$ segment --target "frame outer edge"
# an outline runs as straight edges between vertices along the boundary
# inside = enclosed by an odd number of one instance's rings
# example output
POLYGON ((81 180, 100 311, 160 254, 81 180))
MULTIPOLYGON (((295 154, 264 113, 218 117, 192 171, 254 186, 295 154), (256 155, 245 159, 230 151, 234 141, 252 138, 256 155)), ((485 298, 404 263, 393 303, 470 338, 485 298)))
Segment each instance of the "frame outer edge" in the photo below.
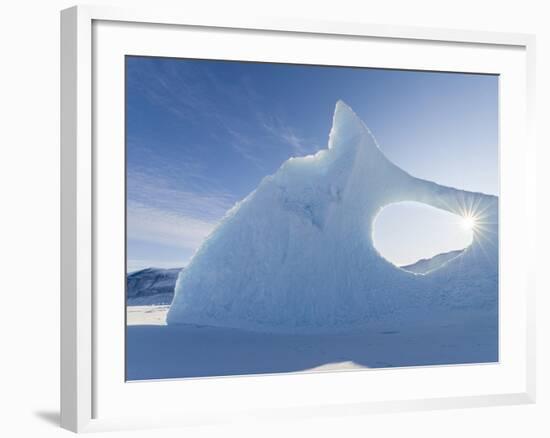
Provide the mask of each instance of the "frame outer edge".
POLYGON ((95 20, 114 21, 132 23, 175 25, 232 29, 305 33, 362 37, 386 38, 412 40, 422 40, 479 44, 519 46, 526 47, 533 42, 533 35, 524 33, 515 33, 466 29, 427 27, 411 25, 399 25, 372 23, 359 21, 345 21, 315 20, 304 18, 296 18, 281 16, 253 16, 244 14, 238 18, 233 17, 230 22, 223 16, 212 14, 198 13, 185 8, 137 7, 127 7, 107 5, 95 5, 87 4, 78 7, 95 20))
MULTIPOLYGON (((529 192, 527 196, 527 208, 532 211, 529 227, 531 231, 529 240, 530 268, 530 273, 527 286, 527 348, 526 355, 527 359, 526 374, 526 392, 530 403, 536 403, 537 393, 536 383, 537 379, 537 359, 536 350, 537 338, 536 319, 537 313, 536 304, 538 289, 536 253, 537 255, 537 243, 536 232, 538 223, 537 210, 539 197, 537 191, 537 175, 536 171, 531 173, 528 182, 529 192)), ((526 124, 528 164, 531 169, 537 169, 536 110, 536 35, 527 35, 525 44, 526 56, 526 124)))
POLYGON ((60 137, 61 141, 60 210, 61 259, 60 264, 61 300, 60 343, 61 348, 60 367, 60 396, 61 405, 60 423, 62 427, 73 431, 77 430, 76 419, 77 399, 76 376, 77 350, 76 333, 76 174, 76 36, 77 32, 76 19, 76 7, 61 12, 60 71, 60 84, 61 94, 60 98, 61 116, 60 137))
MULTIPOLYGON (((99 425, 93 419, 97 418, 93 377, 93 248, 92 244, 93 222, 92 166, 93 162, 92 135, 92 20, 100 20, 145 23, 176 24, 205 27, 237 28, 249 30, 267 30, 287 32, 319 33, 374 37, 520 46, 527 50, 527 77, 528 145, 532 160, 536 160, 534 124, 535 86, 535 35, 450 29, 438 29, 408 26, 390 26, 365 23, 348 23, 270 18, 250 20, 243 19, 233 24, 207 17, 190 15, 182 10, 166 11, 155 9, 129 9, 114 7, 83 5, 61 10, 61 136, 61 328, 60 336, 61 348, 61 427, 75 432, 94 431, 99 425)), ((485 401, 479 406, 530 403, 535 402, 535 291, 536 281, 529 281, 529 290, 527 310, 530 322, 527 335, 527 387, 525 393, 491 397, 492 401, 485 401)), ((445 408, 462 407, 459 401, 455 400, 445 408)), ((536 197, 528 204, 533 208, 536 197)))
POLYGON ((81 8, 73 7, 61 12, 60 70, 61 74, 61 124, 60 128, 61 148, 61 231, 61 268, 60 272, 61 288, 61 323, 60 328, 61 364, 60 387, 61 409, 60 426, 74 432, 82 431, 92 418, 92 310, 91 301, 92 280, 91 187, 91 22, 81 8))

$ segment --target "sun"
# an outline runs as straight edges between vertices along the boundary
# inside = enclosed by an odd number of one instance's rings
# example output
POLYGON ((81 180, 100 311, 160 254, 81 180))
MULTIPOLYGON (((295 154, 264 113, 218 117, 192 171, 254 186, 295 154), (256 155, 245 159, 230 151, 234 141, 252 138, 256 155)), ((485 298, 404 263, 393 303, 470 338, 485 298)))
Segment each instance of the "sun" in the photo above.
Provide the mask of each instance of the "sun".
POLYGON ((475 228, 476 224, 476 219, 472 216, 464 216, 462 219, 462 226, 464 229, 471 230, 475 228))

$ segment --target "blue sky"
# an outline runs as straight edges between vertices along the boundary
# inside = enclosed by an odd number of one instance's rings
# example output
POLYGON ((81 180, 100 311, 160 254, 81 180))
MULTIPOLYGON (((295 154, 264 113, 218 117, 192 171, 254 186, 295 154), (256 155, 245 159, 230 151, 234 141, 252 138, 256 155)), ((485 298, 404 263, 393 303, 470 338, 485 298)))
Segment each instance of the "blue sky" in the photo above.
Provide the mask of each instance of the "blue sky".
MULTIPOLYGON (((355 68, 327 67, 141 57, 126 57, 127 203, 127 269, 131 271, 149 266, 164 267, 183 266, 228 208, 251 192, 263 177, 274 172, 289 157, 309 154, 326 147, 336 100, 343 99, 366 122, 387 157, 413 175, 462 189, 498 194, 498 80, 497 76, 355 68)), ((397 255, 412 257, 411 248, 402 248, 390 225, 399 226, 400 210, 387 220, 388 246, 397 255)), ((409 226, 421 225, 425 209, 408 210, 409 226)), ((454 249, 456 242, 440 237, 437 250, 454 249)))

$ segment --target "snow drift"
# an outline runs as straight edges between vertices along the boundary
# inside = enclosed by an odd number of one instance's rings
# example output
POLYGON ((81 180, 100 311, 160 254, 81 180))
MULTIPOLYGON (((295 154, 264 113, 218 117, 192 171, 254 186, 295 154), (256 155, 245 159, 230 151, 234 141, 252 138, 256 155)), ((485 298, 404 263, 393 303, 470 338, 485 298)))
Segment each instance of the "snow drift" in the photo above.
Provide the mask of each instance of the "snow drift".
POLYGON ((196 253, 186 270, 179 275, 172 304, 167 317, 168 324, 184 323, 273 332, 317 332, 353 329, 382 321, 424 320, 429 317, 443 320, 451 312, 485 311, 494 316, 498 297, 498 197, 460 190, 413 177, 389 161, 381 151, 369 130, 347 105, 339 101, 336 106, 328 148, 313 155, 287 160, 274 175, 265 177, 254 192, 233 207, 196 253), (372 229, 374 218, 385 205, 405 201, 416 201, 463 216, 468 215, 476 219, 473 243, 459 255, 426 276, 404 271, 384 259, 373 246, 372 229))

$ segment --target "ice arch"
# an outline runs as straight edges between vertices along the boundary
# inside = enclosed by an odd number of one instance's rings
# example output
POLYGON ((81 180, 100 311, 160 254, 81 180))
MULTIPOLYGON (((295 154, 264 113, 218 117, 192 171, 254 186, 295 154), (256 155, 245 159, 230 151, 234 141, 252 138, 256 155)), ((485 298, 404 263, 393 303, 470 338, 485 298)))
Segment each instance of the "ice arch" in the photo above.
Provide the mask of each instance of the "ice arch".
POLYGON ((375 218, 373 225, 373 244, 382 257, 399 267, 411 272, 427 274, 442 266, 448 261, 458 255, 471 244, 474 224, 455 214, 417 202, 401 202, 394 204, 390 204, 384 207, 375 218))
POLYGON ((340 101, 336 105, 328 148, 310 156, 288 159, 275 174, 265 177, 254 192, 233 207, 200 248, 178 279, 174 299, 167 317, 168 324, 185 323, 268 331, 308 332, 329 331, 366 326, 377 321, 410 319, 466 309, 493 311, 496 307, 498 254, 497 241, 498 199, 494 196, 460 190, 413 177, 389 161, 380 150, 369 130, 347 105, 340 101), (400 270, 379 255, 372 243, 372 223, 379 210, 389 204, 404 201, 417 201, 460 215, 472 214, 476 219, 473 242, 467 251, 430 276, 419 276, 400 270))

